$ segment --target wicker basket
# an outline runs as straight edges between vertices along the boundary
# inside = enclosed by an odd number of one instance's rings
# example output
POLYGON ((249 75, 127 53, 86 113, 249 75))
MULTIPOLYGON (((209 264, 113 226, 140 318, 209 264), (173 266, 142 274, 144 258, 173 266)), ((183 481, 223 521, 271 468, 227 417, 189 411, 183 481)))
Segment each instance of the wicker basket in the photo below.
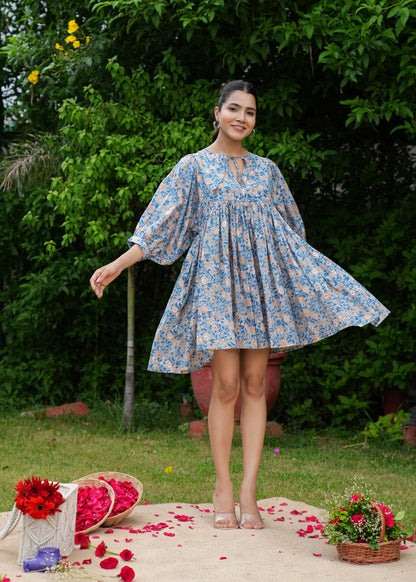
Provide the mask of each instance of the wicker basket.
POLYGON ((103 525, 110 514, 113 508, 115 500, 115 494, 113 488, 104 481, 88 476, 75 480, 71 483, 76 483, 80 487, 84 487, 88 486, 93 487, 105 487, 110 498, 110 505, 106 514, 101 520, 86 530, 78 531, 75 533, 82 533, 87 534, 103 525))
POLYGON ((379 549, 373 549, 366 543, 339 543, 336 545, 339 559, 348 562, 363 565, 381 563, 385 563, 400 560, 400 555, 401 539, 390 541, 384 541, 385 529, 385 518, 383 513, 376 503, 372 502, 371 504, 377 511, 380 517, 381 525, 381 529, 379 541, 379 549))
MULTIPOLYGON (((139 480, 132 476, 124 473, 116 472, 99 472, 88 475, 87 478, 99 479, 100 476, 107 480, 113 479, 120 482, 127 482, 131 483, 136 490, 138 494, 137 501, 130 507, 126 510, 116 515, 109 517, 107 517, 103 525, 108 527, 115 525, 119 523, 129 515, 140 501, 142 496, 143 490, 143 485, 139 480)), ((104 481, 100 480, 101 484, 104 481)))

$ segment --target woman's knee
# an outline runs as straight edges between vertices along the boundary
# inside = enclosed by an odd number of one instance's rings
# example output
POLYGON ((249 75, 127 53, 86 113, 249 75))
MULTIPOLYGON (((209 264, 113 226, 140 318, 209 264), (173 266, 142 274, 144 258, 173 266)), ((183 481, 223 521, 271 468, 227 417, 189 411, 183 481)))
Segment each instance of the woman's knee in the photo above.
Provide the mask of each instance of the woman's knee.
POLYGON ((228 377, 226 378, 219 378, 213 379, 213 396, 219 399, 223 404, 235 403, 238 396, 240 387, 239 379, 236 377, 228 377))
POLYGON ((253 374, 249 374, 241 377, 241 394, 242 398, 251 398, 260 399, 265 396, 266 388, 266 379, 264 375, 253 374))

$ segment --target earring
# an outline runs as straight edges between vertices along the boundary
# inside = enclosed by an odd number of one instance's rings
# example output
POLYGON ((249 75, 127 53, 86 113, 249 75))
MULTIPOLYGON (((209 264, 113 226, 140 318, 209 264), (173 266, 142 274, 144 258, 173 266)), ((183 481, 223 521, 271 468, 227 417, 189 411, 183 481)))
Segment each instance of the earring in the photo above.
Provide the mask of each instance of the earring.
POLYGON ((249 137, 253 137, 255 134, 255 129, 254 127, 252 131, 249 136, 249 137))
POLYGON ((213 120, 213 125, 214 129, 218 129, 219 127, 219 123, 216 119, 214 122, 213 120))

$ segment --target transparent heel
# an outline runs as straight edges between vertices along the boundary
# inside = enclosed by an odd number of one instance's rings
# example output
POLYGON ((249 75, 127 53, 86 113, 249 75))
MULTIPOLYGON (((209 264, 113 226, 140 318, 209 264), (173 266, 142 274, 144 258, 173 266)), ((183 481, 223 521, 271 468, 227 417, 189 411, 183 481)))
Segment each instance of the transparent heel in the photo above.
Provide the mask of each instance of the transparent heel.
POLYGON ((217 512, 216 513, 214 509, 214 528, 221 529, 235 529, 238 527, 235 512, 229 512, 225 513, 217 512))
POLYGON ((264 523, 259 513, 245 513, 241 513, 239 528, 244 529, 254 529, 256 530, 264 528, 264 523))

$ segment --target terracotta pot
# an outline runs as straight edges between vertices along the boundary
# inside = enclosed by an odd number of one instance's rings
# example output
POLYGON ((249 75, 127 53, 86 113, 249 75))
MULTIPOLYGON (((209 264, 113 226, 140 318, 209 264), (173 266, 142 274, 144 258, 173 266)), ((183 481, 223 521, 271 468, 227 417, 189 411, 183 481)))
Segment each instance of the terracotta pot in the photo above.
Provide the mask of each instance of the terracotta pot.
MULTIPOLYGON (((191 381, 195 398, 200 408, 203 415, 207 417, 212 390, 212 372, 209 364, 198 370, 191 373, 191 381)), ((267 413, 270 412, 279 394, 281 379, 281 371, 280 367, 288 353, 278 353, 276 354, 271 354, 268 363, 266 375, 266 395, 267 413)), ((236 402, 234 416, 235 420, 239 421, 241 413, 241 398, 239 394, 236 402)))
POLYGON ((404 440, 404 443, 409 446, 415 447, 416 445, 416 426, 402 426, 402 432, 404 440))

